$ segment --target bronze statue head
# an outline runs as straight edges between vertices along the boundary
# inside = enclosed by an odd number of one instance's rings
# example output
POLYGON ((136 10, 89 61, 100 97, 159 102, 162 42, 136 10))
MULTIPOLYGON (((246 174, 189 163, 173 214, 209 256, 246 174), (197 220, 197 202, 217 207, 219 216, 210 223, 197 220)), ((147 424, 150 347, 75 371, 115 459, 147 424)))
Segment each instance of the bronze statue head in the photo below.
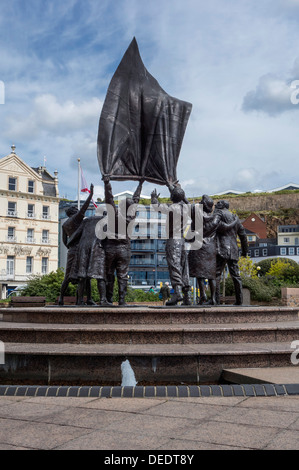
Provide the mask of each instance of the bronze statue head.
POLYGON ((78 210, 76 206, 71 206, 67 208, 66 211, 65 210, 67 216, 70 217, 74 215, 78 212, 78 210))
POLYGON ((216 203, 215 208, 218 209, 227 209, 229 208, 229 204, 228 201, 224 200, 220 200, 216 203))
POLYGON ((214 202, 212 198, 207 195, 203 195, 202 198, 201 203, 203 206, 204 211, 208 213, 212 212, 214 204, 214 202))
POLYGON ((173 188, 171 192, 170 197, 172 201, 172 202, 177 203, 183 201, 185 198, 185 191, 180 188, 173 188))

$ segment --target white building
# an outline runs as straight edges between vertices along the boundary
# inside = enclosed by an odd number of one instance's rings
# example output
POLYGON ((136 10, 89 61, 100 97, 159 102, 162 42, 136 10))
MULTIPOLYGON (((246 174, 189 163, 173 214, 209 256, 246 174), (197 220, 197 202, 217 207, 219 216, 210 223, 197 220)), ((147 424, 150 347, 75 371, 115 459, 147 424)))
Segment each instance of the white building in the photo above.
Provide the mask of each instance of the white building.
POLYGON ((15 147, 13 146, 10 154, 0 160, 0 297, 5 299, 8 292, 18 286, 24 285, 29 278, 33 275, 45 274, 56 270, 58 266, 58 221, 59 199, 57 171, 56 170, 53 177, 45 167, 31 168, 15 153, 15 147))

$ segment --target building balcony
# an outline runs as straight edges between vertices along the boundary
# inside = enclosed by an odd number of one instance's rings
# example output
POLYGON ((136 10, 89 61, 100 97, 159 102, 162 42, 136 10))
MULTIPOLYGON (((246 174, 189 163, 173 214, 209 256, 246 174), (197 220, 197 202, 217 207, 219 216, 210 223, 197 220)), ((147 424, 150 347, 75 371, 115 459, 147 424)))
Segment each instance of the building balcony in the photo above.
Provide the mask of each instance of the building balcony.
POLYGON ((134 251, 148 251, 152 252, 155 251, 155 247, 150 243, 140 243, 132 242, 131 245, 131 249, 134 251))
POLYGON ((42 238, 41 240, 41 244, 51 244, 51 239, 49 238, 42 238))
POLYGON ((27 218, 31 219, 35 219, 36 217, 35 213, 27 212, 26 217, 27 218))
POLYGON ((10 217, 16 217, 18 216, 18 212, 14 210, 7 210, 7 216, 10 217))
POLYGON ((13 243, 17 242, 17 237, 8 235, 7 237, 6 235, 6 241, 9 242, 13 243))
POLYGON ((41 218, 44 220, 51 220, 51 216, 48 214, 42 214, 41 218))
POLYGON ((155 267, 155 264, 153 260, 149 260, 145 259, 141 260, 135 260, 131 258, 130 265, 131 266, 149 267, 155 267))
POLYGON ((9 273, 4 274, 0 274, 0 280, 14 280, 15 276, 14 273, 9 273))
POLYGON ((35 238, 31 237, 26 237, 26 243, 31 243, 35 244, 36 242, 35 238))
POLYGON ((3 269, 2 272, 0 274, 0 281, 8 281, 21 282, 28 281, 30 274, 20 274, 13 272, 15 273, 3 273, 3 269))

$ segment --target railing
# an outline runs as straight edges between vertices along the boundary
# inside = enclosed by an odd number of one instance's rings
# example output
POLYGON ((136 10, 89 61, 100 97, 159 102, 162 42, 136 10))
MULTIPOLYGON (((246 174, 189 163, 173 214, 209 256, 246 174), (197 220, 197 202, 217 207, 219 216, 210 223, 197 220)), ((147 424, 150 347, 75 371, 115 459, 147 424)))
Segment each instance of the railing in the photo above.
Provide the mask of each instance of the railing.
POLYGON ((154 250, 154 245, 151 243, 144 243, 132 242, 131 245, 131 249, 134 250, 154 250))
POLYGON ((35 243, 36 242, 35 238, 31 237, 26 237, 26 243, 35 243))
POLYGON ((1 274, 0 276, 0 280, 14 280, 15 276, 14 273, 7 273, 5 274, 1 274))
POLYGON ((12 217, 17 217, 18 214, 17 211, 13 210, 7 210, 7 216, 12 217))
POLYGON ((17 237, 13 236, 8 236, 10 235, 6 236, 6 241, 11 242, 15 242, 17 241, 17 237))
POLYGON ((42 244, 50 244, 51 242, 52 241, 48 238, 42 238, 41 241, 42 244))
POLYGON ((28 279, 28 274, 17 274, 15 271, 14 273, 6 274, 1 273, 0 276, 0 280, 7 280, 11 281, 12 280, 16 282, 19 281, 27 281, 28 279))
POLYGON ((130 265, 133 266, 137 266, 135 265, 142 266, 155 266, 155 264, 154 260, 148 259, 149 258, 137 259, 131 258, 130 265))
POLYGON ((43 220, 51 220, 51 216, 48 214, 42 214, 42 216, 41 216, 43 220))
POLYGON ((36 218, 35 213, 29 212, 28 211, 26 217, 29 218, 36 218))

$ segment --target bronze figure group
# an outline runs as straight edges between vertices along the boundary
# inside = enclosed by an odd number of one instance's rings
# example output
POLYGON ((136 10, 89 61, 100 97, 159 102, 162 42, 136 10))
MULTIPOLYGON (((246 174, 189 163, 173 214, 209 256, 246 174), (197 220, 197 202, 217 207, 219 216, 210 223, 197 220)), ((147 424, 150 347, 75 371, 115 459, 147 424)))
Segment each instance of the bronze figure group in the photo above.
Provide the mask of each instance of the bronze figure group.
MULTIPOLYGON (((212 197, 203 194, 201 201, 202 212, 196 210, 196 205, 189 202, 180 186, 169 185, 171 204, 161 203, 156 190, 151 193, 152 208, 166 215, 166 257, 173 294, 165 304, 170 307, 179 304, 192 305, 190 277, 196 278, 200 293, 198 305, 216 305, 220 304, 220 282, 223 271, 226 265, 233 280, 237 305, 243 305, 242 284, 238 266, 239 252, 237 237, 240 241, 242 257, 247 255, 248 245, 245 230, 238 217, 230 211, 228 202, 224 200, 218 201, 215 206, 212 197), (191 249, 186 238, 189 229, 193 234, 199 227, 202 231, 202 242, 199 248, 191 249), (207 280, 210 288, 210 300, 206 297, 206 285, 207 280)), ((136 216, 136 211, 130 211, 130 207, 139 203, 143 180, 141 179, 132 198, 125 199, 125 210, 121 211, 115 203, 109 176, 103 176, 105 191, 105 202, 114 210, 108 215, 85 217, 85 213, 93 196, 93 184, 90 188, 90 193, 80 210, 72 207, 66 211, 68 218, 62 227, 64 243, 68 249, 65 277, 61 287, 59 304, 63 306, 63 298, 70 282, 77 282, 77 305, 85 305, 85 295, 87 305, 96 305, 91 296, 91 279, 96 279, 101 306, 112 306, 115 281, 117 278, 119 295, 118 306, 126 306, 125 296, 127 292, 128 272, 131 255, 130 235, 127 228, 136 216), (99 221, 103 221, 106 216, 104 226, 105 238, 97 236, 96 227, 99 221), (121 233, 120 224, 125 228, 125 236, 121 233)))
POLYGON ((196 278, 200 292, 199 305, 207 304, 216 305, 220 304, 220 286, 221 276, 226 265, 233 280, 237 305, 243 305, 242 284, 238 266, 239 252, 237 238, 238 236, 241 244, 241 255, 246 257, 248 249, 247 235, 238 217, 229 210, 229 204, 226 200, 218 201, 213 212, 214 203, 213 199, 206 195, 202 196, 201 203, 203 210, 203 214, 195 210, 195 204, 190 205, 183 190, 179 188, 169 187, 172 205, 160 204, 156 190, 152 191, 151 201, 156 209, 167 214, 168 235, 166 245, 166 256, 170 278, 174 293, 166 305, 176 305, 179 301, 184 305, 191 305, 191 288, 188 277, 196 278), (188 219, 186 215, 188 204, 190 207, 191 228, 194 232, 195 227, 202 227, 202 242, 201 247, 197 249, 187 250, 185 237, 188 219), (207 300, 205 283, 208 279, 211 296, 210 300, 207 300), (201 223, 196 224, 196 219, 201 216, 201 223), (174 238, 174 230, 177 234, 174 238))

